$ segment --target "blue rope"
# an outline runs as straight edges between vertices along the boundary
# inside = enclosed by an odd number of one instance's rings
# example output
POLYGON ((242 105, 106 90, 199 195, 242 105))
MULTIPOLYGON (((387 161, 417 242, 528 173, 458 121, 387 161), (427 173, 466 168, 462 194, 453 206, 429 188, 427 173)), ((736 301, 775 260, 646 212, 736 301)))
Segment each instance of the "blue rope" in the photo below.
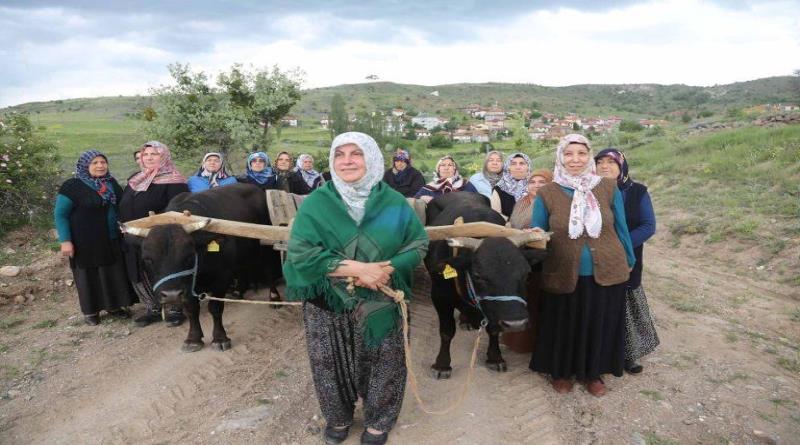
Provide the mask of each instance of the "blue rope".
POLYGON ((195 291, 195 287, 198 264, 198 256, 195 252, 195 259, 193 268, 171 274, 168 275, 160 279, 153 287, 153 292, 155 293, 157 288, 167 282, 174 279, 182 277, 192 275, 192 280, 191 293, 193 297, 198 297, 195 291))
POLYGON ((475 291, 474 285, 470 273, 466 271, 467 293, 467 303, 471 306, 477 308, 482 315, 484 319, 482 323, 487 321, 487 318, 480 304, 481 300, 488 301, 502 301, 507 302, 514 301, 519 302, 526 306, 527 306, 527 302, 522 298, 518 296, 479 296, 475 291))

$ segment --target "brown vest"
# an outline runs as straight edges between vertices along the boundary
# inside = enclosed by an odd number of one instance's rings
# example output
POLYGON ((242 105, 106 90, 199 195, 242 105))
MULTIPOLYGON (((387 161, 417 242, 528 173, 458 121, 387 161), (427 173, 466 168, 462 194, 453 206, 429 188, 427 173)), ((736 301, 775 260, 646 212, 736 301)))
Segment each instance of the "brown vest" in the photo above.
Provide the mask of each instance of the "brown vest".
POLYGON ((626 282, 629 278, 629 269, 625 252, 614 228, 614 216, 612 206, 617 185, 613 179, 604 178, 592 191, 599 203, 602 217, 602 227, 598 239, 590 238, 585 232, 577 239, 570 239, 568 232, 569 217, 572 198, 566 194, 558 184, 550 183, 541 188, 538 193, 549 213, 549 229, 552 233, 548 246, 548 256, 543 264, 542 283, 543 290, 556 294, 565 294, 573 292, 577 284, 581 253, 584 244, 588 243, 592 258, 594 279, 600 286, 608 286, 626 282))

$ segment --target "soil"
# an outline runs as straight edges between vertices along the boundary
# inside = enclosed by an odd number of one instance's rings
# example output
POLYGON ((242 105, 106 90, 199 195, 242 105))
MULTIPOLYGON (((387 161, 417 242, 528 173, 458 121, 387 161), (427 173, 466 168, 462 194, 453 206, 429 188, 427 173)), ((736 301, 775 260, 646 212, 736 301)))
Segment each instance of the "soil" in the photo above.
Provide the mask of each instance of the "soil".
MULTIPOLYGON (((437 416, 423 413, 408 390, 400 419, 390 438, 390 443, 535 444, 638 444, 705 443, 721 444, 800 443, 800 298, 797 288, 783 284, 770 268, 748 264, 747 255, 709 255, 705 247, 686 239, 678 246, 667 232, 647 243, 644 283, 662 342, 658 350, 643 360, 643 374, 605 378, 610 393, 601 398, 592 397, 580 384, 568 395, 557 395, 544 377, 527 370, 529 356, 503 349, 509 372, 497 373, 482 366, 487 340, 482 338, 479 359, 465 402, 449 414, 437 416)), ((310 377, 299 308, 228 304, 223 318, 234 348, 223 353, 208 346, 195 354, 179 352, 188 327, 168 328, 161 323, 143 328, 107 317, 96 327, 84 326, 70 274, 54 252, 37 247, 19 277, 0 277, 0 444, 75 444, 308 444, 321 443, 322 422, 310 377)), ((458 397, 465 380, 475 331, 459 331, 452 347, 454 371, 451 380, 435 381, 428 371, 438 349, 438 322, 428 296, 425 273, 419 273, 417 297, 411 305, 413 360, 422 398, 434 409, 443 408, 458 397)), ((362 419, 359 409, 348 444, 358 443, 362 419)), ((23 235, 7 239, 18 252, 30 247, 23 235)), ((209 334, 212 321, 204 309, 203 324, 209 334)), ((797 264, 797 252, 791 249, 788 261, 797 264)), ((254 293, 246 298, 260 299, 266 296, 254 293)))

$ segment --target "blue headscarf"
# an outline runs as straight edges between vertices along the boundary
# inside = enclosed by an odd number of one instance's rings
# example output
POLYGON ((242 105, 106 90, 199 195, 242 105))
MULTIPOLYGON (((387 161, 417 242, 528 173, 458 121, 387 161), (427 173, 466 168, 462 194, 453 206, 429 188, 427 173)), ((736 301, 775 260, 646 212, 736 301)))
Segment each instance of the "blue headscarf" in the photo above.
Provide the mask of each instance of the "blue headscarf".
POLYGON ((256 152, 249 155, 247 159, 246 172, 247 176, 257 183, 264 185, 271 177, 275 175, 271 165, 271 161, 268 155, 264 152, 256 152), (251 162, 257 158, 263 159, 265 162, 265 167, 262 171, 258 172, 253 171, 251 167, 251 162))
POLYGON ((89 171, 89 166, 94 158, 101 157, 108 161, 106 155, 95 149, 90 149, 81 154, 76 164, 76 177, 92 189, 95 190, 102 199, 104 203, 116 204, 116 196, 110 181, 113 179, 109 169, 103 177, 92 177, 89 171))

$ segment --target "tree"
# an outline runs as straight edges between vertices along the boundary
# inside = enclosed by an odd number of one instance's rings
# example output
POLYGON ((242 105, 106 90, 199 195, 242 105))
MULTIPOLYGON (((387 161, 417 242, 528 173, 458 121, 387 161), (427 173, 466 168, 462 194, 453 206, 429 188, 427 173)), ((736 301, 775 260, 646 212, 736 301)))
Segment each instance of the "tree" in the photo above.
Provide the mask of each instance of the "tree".
POLYGON ((433 134, 429 140, 431 148, 450 148, 453 146, 452 142, 449 138, 442 134, 433 134))
POLYGON ((385 126, 385 119, 383 113, 379 112, 375 112, 359 111, 356 115, 356 121, 353 126, 353 131, 361 132, 370 135, 378 143, 379 147, 384 145, 386 141, 384 134, 385 126))
POLYGON ((331 138, 348 130, 348 116, 345 107, 345 103, 343 97, 338 92, 331 98, 331 112, 329 118, 329 127, 331 130, 331 138))
POLYGON ((44 140, 34 133, 33 127, 27 114, 11 113, 0 118, 0 239, 10 230, 20 225, 33 222, 51 222, 55 192, 58 188, 58 181, 62 173, 59 167, 58 146, 44 140))
POLYGON ((643 130, 644 126, 639 123, 635 121, 627 120, 622 120, 619 126, 619 130, 623 132, 638 132, 643 130))

